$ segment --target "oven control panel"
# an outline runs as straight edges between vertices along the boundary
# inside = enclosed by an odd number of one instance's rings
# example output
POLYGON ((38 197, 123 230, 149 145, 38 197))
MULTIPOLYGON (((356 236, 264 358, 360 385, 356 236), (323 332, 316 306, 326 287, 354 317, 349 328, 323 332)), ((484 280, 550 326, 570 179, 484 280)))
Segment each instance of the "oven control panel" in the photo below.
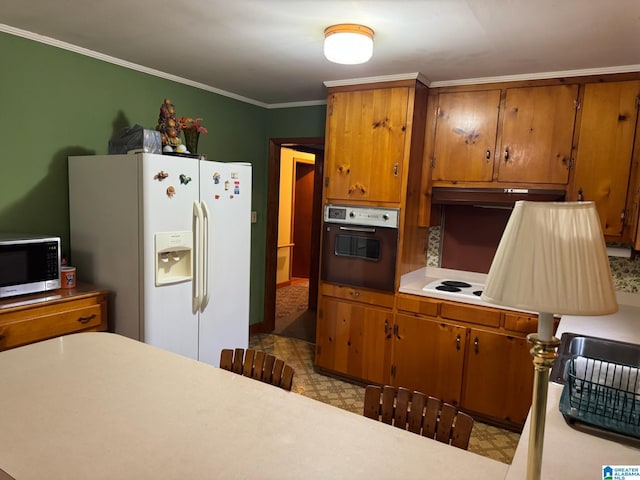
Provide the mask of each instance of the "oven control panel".
POLYGON ((379 227, 398 228, 399 224, 399 209, 395 208, 366 207, 358 206, 350 206, 326 204, 324 208, 324 222, 379 227))

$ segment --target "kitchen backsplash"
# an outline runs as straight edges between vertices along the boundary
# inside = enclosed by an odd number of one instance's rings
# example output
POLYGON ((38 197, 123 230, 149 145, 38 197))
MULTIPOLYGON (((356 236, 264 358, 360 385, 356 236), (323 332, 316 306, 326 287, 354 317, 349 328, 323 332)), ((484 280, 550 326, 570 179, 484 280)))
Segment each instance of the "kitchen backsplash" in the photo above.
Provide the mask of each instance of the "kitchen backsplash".
MULTIPOLYGON (((615 288, 619 291, 633 293, 640 293, 640 257, 633 259, 617 257, 609 257, 615 288)), ((440 267, 441 227, 430 227, 426 256, 426 265, 432 267, 440 267)))

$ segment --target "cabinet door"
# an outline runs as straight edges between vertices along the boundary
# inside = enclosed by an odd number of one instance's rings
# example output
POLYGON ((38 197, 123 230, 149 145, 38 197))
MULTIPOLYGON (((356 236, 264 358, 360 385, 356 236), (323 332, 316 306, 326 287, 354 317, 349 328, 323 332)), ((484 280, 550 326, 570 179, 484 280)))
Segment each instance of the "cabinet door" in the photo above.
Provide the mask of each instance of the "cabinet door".
POLYGON ((523 338, 497 334, 471 328, 469 340, 462 399, 462 407, 466 409, 518 424, 523 424, 530 408, 533 388, 533 367, 532 358, 529 352, 531 345, 523 338))
POLYGON ((392 385, 402 386, 411 390, 417 390, 455 405, 459 404, 462 380, 466 328, 452 324, 410 315, 397 314, 393 345, 393 372, 392 385))
POLYGON ((579 194, 582 199, 595 202, 600 218, 604 234, 615 236, 622 234, 635 131, 638 111, 637 100, 640 90, 640 81, 586 84, 585 88, 574 179, 574 197, 570 200, 577 200, 579 194))
POLYGON ((500 94, 499 90, 451 93, 439 94, 432 180, 467 181, 492 181, 494 151, 497 131, 500 94))
POLYGON ((325 159, 325 175, 328 179, 326 197, 330 200, 356 200, 390 202, 400 202, 401 196, 403 162, 405 147, 409 93, 409 87, 392 88, 347 92, 339 92, 331 94, 328 99, 327 148, 325 159))
POLYGON ((500 160, 498 170, 498 181, 505 182, 549 183, 566 185, 568 182, 578 89, 578 85, 558 85, 550 86, 506 89, 500 160))
POLYGON ((388 382, 392 320, 392 312, 329 297, 322 297, 318 318, 316 353, 316 365, 321 367, 365 381, 383 384, 388 382))

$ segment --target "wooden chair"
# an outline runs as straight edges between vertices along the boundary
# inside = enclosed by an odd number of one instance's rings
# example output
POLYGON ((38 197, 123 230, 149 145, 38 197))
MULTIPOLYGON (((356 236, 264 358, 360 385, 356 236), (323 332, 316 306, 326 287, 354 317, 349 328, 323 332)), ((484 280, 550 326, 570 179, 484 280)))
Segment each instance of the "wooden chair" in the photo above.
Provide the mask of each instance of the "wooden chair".
POLYGON ((291 390, 294 373, 293 368, 274 356, 261 351, 257 351, 252 349, 246 349, 246 355, 244 349, 240 348, 233 349, 223 349, 221 353, 220 364, 220 368, 274 385, 289 391, 291 390))
POLYGON ((434 397, 427 396, 417 391, 411 393, 408 389, 401 387, 368 385, 365 390, 364 411, 364 416, 443 442, 467 450, 474 421, 472 417, 457 410, 457 408, 434 397))

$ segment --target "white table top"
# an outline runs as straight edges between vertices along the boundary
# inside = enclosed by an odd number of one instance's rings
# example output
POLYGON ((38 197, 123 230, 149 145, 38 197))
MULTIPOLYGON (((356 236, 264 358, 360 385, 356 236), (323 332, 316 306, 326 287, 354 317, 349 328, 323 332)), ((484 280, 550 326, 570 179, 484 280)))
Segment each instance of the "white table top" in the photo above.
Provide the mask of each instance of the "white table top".
POLYGON ((0 468, 19 480, 51 478, 80 479, 129 479, 270 478, 374 479, 407 478, 490 479, 505 478, 508 465, 389 426, 317 401, 113 334, 105 333, 83 333, 50 340, 0 353, 0 468))

